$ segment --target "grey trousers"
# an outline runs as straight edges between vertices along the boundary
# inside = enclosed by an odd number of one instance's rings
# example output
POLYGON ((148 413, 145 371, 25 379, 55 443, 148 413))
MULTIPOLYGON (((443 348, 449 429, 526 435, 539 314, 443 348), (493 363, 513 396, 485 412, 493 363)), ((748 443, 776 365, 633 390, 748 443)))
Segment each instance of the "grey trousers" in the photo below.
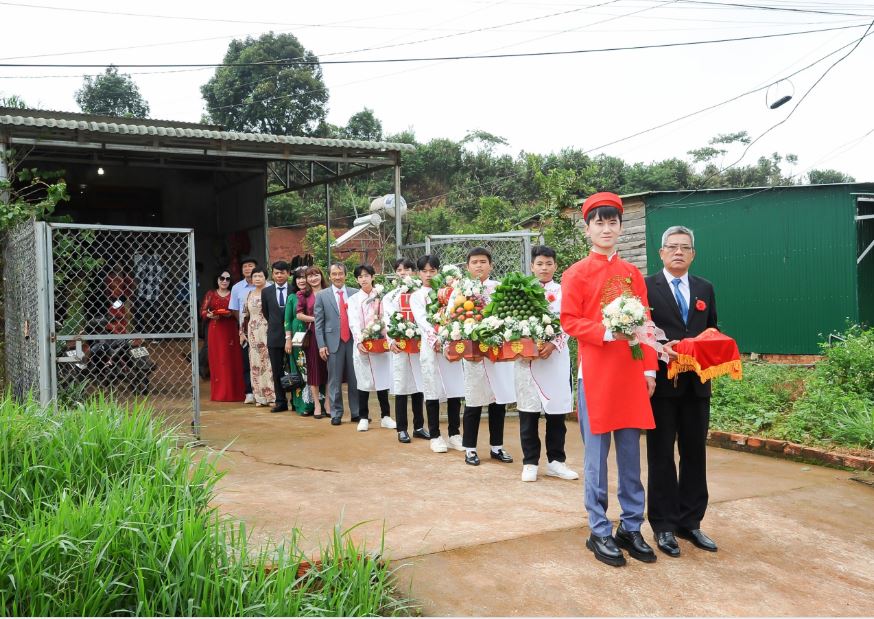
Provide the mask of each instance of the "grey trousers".
POLYGON ((578 408, 580 427, 584 443, 584 501, 588 516, 590 530, 595 536, 603 537, 612 535, 612 524, 608 519, 606 513, 608 505, 607 460, 611 443, 611 435, 615 438, 618 475, 618 497, 621 508, 621 521, 627 531, 639 531, 644 517, 645 494, 640 475, 640 430, 632 428, 618 430, 601 434, 591 434, 582 378, 578 382, 578 408))
POLYGON ((353 362, 353 349, 354 343, 351 339, 345 343, 341 341, 336 352, 329 354, 327 364, 328 380, 327 384, 328 396, 330 400, 331 417, 343 418, 343 409, 342 383, 345 376, 348 385, 350 416, 357 417, 359 408, 356 379, 353 362))

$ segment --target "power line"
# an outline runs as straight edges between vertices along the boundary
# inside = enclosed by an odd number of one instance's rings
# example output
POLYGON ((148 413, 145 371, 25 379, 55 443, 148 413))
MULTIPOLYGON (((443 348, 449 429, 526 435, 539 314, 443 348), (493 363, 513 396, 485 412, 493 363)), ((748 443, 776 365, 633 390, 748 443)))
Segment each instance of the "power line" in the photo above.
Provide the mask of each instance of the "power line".
POLYGON ((858 17, 873 17, 869 14, 839 12, 791 7, 781 7, 769 5, 763 5, 743 3, 718 2, 703 0, 681 0, 684 4, 688 4, 732 8, 744 8, 773 11, 801 13, 829 15, 849 16, 858 17))
MULTIPOLYGON (((767 39, 860 28, 866 24, 834 27, 799 31, 717 39, 602 48, 516 53, 403 58, 332 60, 326 61, 310 60, 281 60, 252 63, 124 63, 112 65, 118 68, 162 68, 257 67, 297 65, 337 65, 382 64, 417 62, 468 60, 532 57, 545 57, 569 55, 683 47, 767 39)), ((105 68, 107 64, 47 63, 0 63, 0 68, 105 68)))

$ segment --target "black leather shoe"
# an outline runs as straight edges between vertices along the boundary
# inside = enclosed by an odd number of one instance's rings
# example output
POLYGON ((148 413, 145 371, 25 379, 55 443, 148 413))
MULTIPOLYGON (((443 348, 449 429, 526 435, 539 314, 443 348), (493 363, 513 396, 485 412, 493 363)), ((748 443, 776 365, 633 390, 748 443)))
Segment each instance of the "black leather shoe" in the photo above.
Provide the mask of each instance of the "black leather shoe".
POLYGON ((279 413, 284 412, 289 410, 287 405, 285 405, 280 404, 272 407, 270 410, 271 413, 279 413))
POLYGON ((476 452, 465 456, 465 463, 469 465, 476 466, 480 465, 480 460, 476 452))
POLYGON ((413 437, 424 439, 431 439, 429 432, 423 428, 418 428, 420 429, 415 429, 413 433, 413 437))
POLYGON ((601 537, 591 534, 585 543, 587 549, 591 550, 594 554, 596 559, 606 564, 616 567, 620 567, 626 565, 626 560, 623 553, 617 546, 612 536, 601 537))
POLYGON ((657 557, 654 551, 645 541, 639 531, 627 531, 621 523, 614 537, 617 545, 629 552, 632 557, 640 561, 649 563, 657 561, 657 557))
POLYGON ((655 538, 656 543, 659 550, 672 557, 676 557, 680 556, 681 552, 675 536, 672 532, 659 532, 661 533, 656 533, 655 538))
POLYGON ((331 425, 333 425, 337 426, 341 425, 342 421, 340 417, 332 417, 331 420, 331 425))
POLYGON ((490 451, 490 458, 498 460, 505 463, 513 463, 513 458, 505 450, 501 449, 498 452, 490 451))
POLYGON ((716 543, 699 529, 686 529, 678 528, 676 535, 679 537, 689 540, 698 548, 711 552, 716 552, 718 549, 716 543))
POLYGON ((399 432, 398 433, 398 438, 399 442, 404 443, 410 443, 411 439, 409 435, 406 431, 401 431, 399 432))

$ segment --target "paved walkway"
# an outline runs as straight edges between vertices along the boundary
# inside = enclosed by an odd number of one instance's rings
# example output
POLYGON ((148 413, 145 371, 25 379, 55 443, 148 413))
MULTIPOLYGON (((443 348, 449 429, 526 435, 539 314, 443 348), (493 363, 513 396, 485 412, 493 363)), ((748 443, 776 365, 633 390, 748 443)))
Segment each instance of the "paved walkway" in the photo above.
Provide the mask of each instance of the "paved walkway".
MULTIPOLYGON (((403 584, 429 615, 874 615, 874 543, 874 487, 850 479, 858 474, 718 449, 709 450, 710 507, 703 527, 721 546, 717 554, 706 553, 681 540, 683 556, 675 560, 661 554, 654 565, 632 561, 621 570, 597 563, 583 545, 587 532, 582 504, 582 483, 543 477, 534 485, 520 482, 521 458, 516 419, 508 419, 505 445, 518 461, 509 465, 486 459, 478 469, 464 464, 462 452, 432 454, 426 440, 400 445, 394 432, 376 427, 361 435, 350 422, 333 428, 328 421, 269 412, 265 409, 208 403, 202 417, 203 437, 210 449, 226 449, 217 503, 220 510, 246 520, 259 539, 284 537, 293 526, 302 529, 305 547, 314 552, 341 518, 343 528, 361 523, 351 535, 377 549, 383 538, 403 584)), ((583 447, 575 424, 568 424, 568 466, 581 472, 583 447)), ((614 469, 611 476, 611 517, 618 520, 614 469)), ((487 453, 485 420, 480 435, 482 455, 487 453)))

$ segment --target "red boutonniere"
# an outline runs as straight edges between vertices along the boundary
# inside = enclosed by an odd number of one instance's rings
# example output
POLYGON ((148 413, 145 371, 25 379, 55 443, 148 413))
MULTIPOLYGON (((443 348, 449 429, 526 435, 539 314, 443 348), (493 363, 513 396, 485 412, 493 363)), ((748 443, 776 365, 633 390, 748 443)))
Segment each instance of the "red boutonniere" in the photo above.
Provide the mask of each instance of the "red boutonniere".
POLYGON ((555 301, 557 297, 556 297, 555 293, 554 293, 551 292, 546 295, 547 300, 551 303, 555 301))
POLYGON ((695 305, 695 309, 699 311, 703 311, 707 309, 707 305, 706 304, 703 300, 699 299, 697 299, 695 305))

